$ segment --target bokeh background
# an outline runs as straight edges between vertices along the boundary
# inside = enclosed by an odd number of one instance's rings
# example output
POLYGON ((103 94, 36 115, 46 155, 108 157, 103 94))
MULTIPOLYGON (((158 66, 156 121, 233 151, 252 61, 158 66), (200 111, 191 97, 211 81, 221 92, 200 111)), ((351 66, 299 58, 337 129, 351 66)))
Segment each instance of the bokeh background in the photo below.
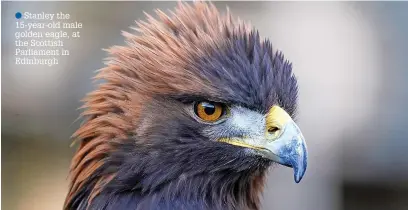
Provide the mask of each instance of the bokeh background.
MULTIPOLYGON (((222 12, 228 6, 234 14, 251 23, 293 62, 300 86, 299 124, 307 140, 310 155, 307 173, 300 184, 294 184, 291 169, 276 166, 270 173, 263 199, 263 210, 408 210, 408 204, 408 29, 408 2, 214 2, 222 12)), ((134 25, 134 20, 144 19, 143 11, 151 12, 156 8, 166 10, 175 6, 177 2, 2 2, 2 70, 1 74, 2 102, 1 110, 2 198, 2 210, 60 210, 67 190, 67 177, 70 159, 75 149, 68 147, 71 143, 70 136, 80 124, 75 121, 79 114, 80 100, 96 86, 89 79, 95 75, 95 71, 103 66, 102 59, 107 55, 100 49, 124 43, 120 32, 134 25), (14 14, 19 11, 60 13, 70 13, 72 21, 82 21, 81 39, 64 42, 71 50, 70 56, 61 60, 59 65, 51 67, 43 66, 18 66, 14 64, 15 19, 14 14)))

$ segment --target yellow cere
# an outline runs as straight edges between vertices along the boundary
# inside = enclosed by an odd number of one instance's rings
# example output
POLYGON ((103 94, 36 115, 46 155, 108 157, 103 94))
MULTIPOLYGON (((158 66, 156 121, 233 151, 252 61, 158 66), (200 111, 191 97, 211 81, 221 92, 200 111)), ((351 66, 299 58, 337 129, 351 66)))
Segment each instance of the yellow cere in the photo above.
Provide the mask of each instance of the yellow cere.
POLYGON ((281 133, 284 128, 284 124, 285 125, 292 120, 292 119, 288 113, 284 110, 278 106, 274 105, 276 106, 272 106, 266 116, 266 134, 268 139, 270 139, 277 138, 281 133), (270 134, 267 129, 276 128, 280 129, 272 134, 270 134))
POLYGON ((290 121, 291 120, 292 120, 288 113, 278 106, 273 106, 269 111, 267 115, 266 116, 266 123, 267 127, 274 126, 280 127, 284 125, 290 121))

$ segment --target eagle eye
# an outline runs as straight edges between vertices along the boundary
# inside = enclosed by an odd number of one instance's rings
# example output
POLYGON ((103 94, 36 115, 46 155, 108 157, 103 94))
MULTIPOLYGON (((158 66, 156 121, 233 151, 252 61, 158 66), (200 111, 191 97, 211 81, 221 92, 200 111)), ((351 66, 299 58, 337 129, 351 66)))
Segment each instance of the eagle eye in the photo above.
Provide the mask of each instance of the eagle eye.
POLYGON ((226 107, 224 104, 215 102, 205 101, 201 101, 203 102, 198 102, 194 104, 194 111, 197 116, 202 120, 205 122, 209 122, 210 123, 215 122, 221 118, 226 112, 226 107))

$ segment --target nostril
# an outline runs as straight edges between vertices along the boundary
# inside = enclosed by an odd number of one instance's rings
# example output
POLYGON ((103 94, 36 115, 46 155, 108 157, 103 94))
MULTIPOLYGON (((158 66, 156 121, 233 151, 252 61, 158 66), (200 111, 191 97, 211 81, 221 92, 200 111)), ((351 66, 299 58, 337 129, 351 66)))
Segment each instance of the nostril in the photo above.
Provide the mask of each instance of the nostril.
POLYGON ((268 128, 268 132, 270 133, 274 133, 280 130, 279 129, 278 127, 273 127, 275 126, 268 128))

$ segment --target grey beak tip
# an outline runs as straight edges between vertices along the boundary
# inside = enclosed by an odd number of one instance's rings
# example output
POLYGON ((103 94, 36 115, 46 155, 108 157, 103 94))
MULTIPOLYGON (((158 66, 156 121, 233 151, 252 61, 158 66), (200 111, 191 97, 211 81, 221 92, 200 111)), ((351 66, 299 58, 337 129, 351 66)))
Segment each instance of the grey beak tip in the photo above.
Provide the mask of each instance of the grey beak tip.
POLYGON ((295 182, 298 183, 300 182, 302 178, 298 177, 295 176, 295 182))
POLYGON ((305 171, 303 171, 303 172, 299 174, 297 173, 295 173, 294 178, 295 182, 298 183, 301 181, 305 173, 305 171))
POLYGON ((300 172, 295 169, 294 178, 295 182, 298 183, 301 181, 305 173, 305 170, 300 171, 300 172))
POLYGON ((305 156, 304 154, 303 158, 300 158, 300 161, 294 163, 296 164, 293 165, 294 175, 294 179, 296 183, 299 183, 302 179, 305 174, 307 167, 307 155, 305 147, 303 147, 304 151, 303 149, 305 156))
POLYGON ((299 171, 295 169, 295 175, 294 173, 295 182, 297 183, 301 182, 299 181, 302 180, 304 172, 304 171, 299 173, 299 171))

